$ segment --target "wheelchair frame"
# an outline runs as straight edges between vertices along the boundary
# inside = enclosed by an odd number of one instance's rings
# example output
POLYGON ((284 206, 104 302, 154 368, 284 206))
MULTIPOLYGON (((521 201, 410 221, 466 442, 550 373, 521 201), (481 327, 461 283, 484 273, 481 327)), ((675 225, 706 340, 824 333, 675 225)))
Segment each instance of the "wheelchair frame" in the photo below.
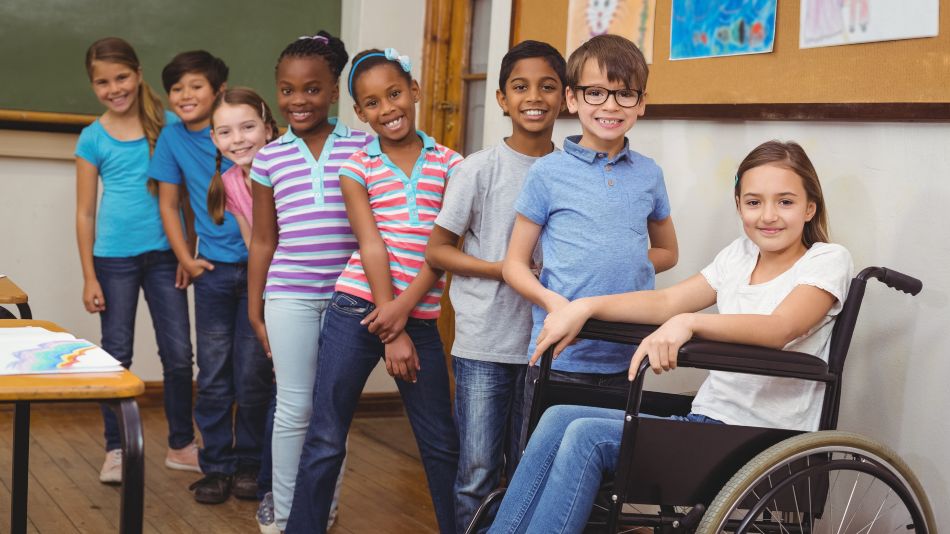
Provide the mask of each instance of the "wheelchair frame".
MULTIPOLYGON (((629 389, 610 389, 550 380, 553 346, 543 356, 539 375, 534 384, 534 397, 529 416, 529 436, 546 408, 560 403, 625 409, 619 462, 613 480, 602 485, 607 514, 592 513, 586 532, 618 532, 621 526, 652 527, 660 533, 694 532, 712 502, 720 514, 722 505, 713 502, 724 487, 736 486, 735 479, 760 457, 782 442, 809 441, 809 432, 735 425, 707 425, 638 416, 641 412, 659 416, 688 413, 692 400, 690 396, 643 391, 644 376, 650 362, 643 360, 629 389), (624 502, 660 506, 659 514, 627 513, 622 511, 624 502), (675 511, 678 506, 690 508, 686 513, 675 511)), ((886 268, 870 267, 861 271, 851 282, 847 298, 833 326, 828 362, 809 354, 745 345, 707 341, 695 338, 680 348, 677 366, 815 381, 825 385, 819 431, 833 430, 837 426, 843 369, 869 277, 893 288, 916 296, 923 284, 914 278, 886 268)), ((905 465, 887 449, 879 446, 869 449, 857 468, 888 482, 908 506, 919 534, 933 532, 933 516, 917 480, 905 465)), ((657 327, 589 320, 577 337, 637 345, 657 327)), ((505 490, 499 490, 486 497, 466 532, 475 533, 494 502, 501 498, 505 490)), ((788 481, 761 488, 774 494, 781 485, 796 484, 791 462, 786 464, 788 481)), ((843 443, 870 441, 858 436, 830 431, 826 437, 845 436, 843 443)), ((840 467, 828 460, 809 467, 810 471, 840 467)), ((754 520, 747 518, 742 524, 728 523, 743 533, 754 520)), ((751 499, 746 493, 744 505, 751 499)))

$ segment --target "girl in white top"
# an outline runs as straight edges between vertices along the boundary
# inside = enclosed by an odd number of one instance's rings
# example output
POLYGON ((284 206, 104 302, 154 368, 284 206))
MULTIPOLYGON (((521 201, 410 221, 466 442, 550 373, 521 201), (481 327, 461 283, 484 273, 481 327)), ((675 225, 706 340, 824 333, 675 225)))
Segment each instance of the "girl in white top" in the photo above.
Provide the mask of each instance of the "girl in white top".
MULTIPOLYGON (((703 271, 667 289, 578 299, 546 317, 531 363, 553 344, 555 357, 574 339, 588 318, 662 325, 642 341, 632 357, 629 373, 631 381, 644 357, 656 373, 675 369, 678 349, 692 337, 805 352, 827 360, 834 319, 844 302, 853 269, 850 253, 842 246, 828 243, 825 205, 818 177, 808 157, 797 143, 769 141, 754 149, 741 163, 736 176, 735 201, 745 234, 730 244, 703 271), (696 313, 716 303, 719 314, 696 313)), ((602 473, 615 470, 619 452, 623 411, 558 405, 546 411, 528 445, 493 525, 492 532, 511 532, 540 529, 544 531, 580 532, 588 517, 602 473)), ((808 381, 712 371, 697 393, 688 421, 811 430, 817 430, 824 386, 808 381)))

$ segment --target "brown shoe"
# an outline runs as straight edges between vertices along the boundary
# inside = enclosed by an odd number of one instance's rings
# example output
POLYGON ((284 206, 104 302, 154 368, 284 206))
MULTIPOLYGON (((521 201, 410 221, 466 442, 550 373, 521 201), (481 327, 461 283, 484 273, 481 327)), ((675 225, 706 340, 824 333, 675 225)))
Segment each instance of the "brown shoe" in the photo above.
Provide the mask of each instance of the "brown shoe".
POLYGON ((169 448, 166 455, 165 466, 171 469, 202 473, 198 460, 198 448, 196 443, 193 442, 180 449, 175 449, 169 448))

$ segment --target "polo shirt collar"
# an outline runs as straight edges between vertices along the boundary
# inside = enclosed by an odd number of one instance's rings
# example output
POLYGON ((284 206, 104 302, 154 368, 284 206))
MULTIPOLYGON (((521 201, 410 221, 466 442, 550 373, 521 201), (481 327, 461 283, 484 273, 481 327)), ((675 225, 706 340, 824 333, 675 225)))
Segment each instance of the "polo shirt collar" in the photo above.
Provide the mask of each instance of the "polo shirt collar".
MULTIPOLYGON (((594 150, 580 145, 579 144, 581 137, 580 135, 574 135, 566 138, 563 144, 563 150, 567 153, 589 164, 593 163, 600 152, 594 150)), ((624 137, 624 145, 622 150, 611 160, 608 163, 614 164, 624 158, 629 159, 629 140, 624 137)))
MULTIPOLYGON (((334 126, 334 127, 330 135, 338 137, 350 137, 350 129, 335 117, 330 117, 327 122, 334 126)), ((293 132, 292 128, 288 127, 286 131, 282 136, 277 139, 280 144, 285 144, 292 143, 300 138, 293 132)))
MULTIPOLYGON (((379 141, 379 136, 376 136, 371 143, 366 146, 365 150, 367 155, 373 157, 378 157, 382 155, 381 147, 379 141)), ((417 134, 423 142, 423 150, 430 150, 435 149, 436 145, 435 140, 424 132, 420 130, 416 130, 417 134)))

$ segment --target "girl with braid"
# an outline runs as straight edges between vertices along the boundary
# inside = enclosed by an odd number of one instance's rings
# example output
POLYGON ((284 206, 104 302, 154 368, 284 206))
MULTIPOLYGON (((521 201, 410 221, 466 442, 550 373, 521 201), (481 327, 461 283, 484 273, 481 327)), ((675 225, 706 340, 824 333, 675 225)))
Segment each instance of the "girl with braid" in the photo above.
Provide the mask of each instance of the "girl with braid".
MULTIPOLYGON (((349 58, 342 40, 322 31, 315 35, 301 37, 288 45, 278 57, 276 73, 278 109, 290 126, 285 134, 259 151, 251 169, 254 223, 249 258, 249 318, 256 335, 273 359, 277 388, 272 444, 273 473, 272 490, 273 512, 268 516, 269 497, 265 496, 257 517, 263 532, 285 530, 292 503, 299 461, 313 406, 312 392, 318 364, 317 352, 323 318, 336 282, 357 244, 349 225, 340 187, 339 166, 372 139, 364 132, 353 130, 329 116, 330 107, 339 99, 339 77, 349 58)), ((336 483, 328 525, 334 522, 342 472, 336 483)))

